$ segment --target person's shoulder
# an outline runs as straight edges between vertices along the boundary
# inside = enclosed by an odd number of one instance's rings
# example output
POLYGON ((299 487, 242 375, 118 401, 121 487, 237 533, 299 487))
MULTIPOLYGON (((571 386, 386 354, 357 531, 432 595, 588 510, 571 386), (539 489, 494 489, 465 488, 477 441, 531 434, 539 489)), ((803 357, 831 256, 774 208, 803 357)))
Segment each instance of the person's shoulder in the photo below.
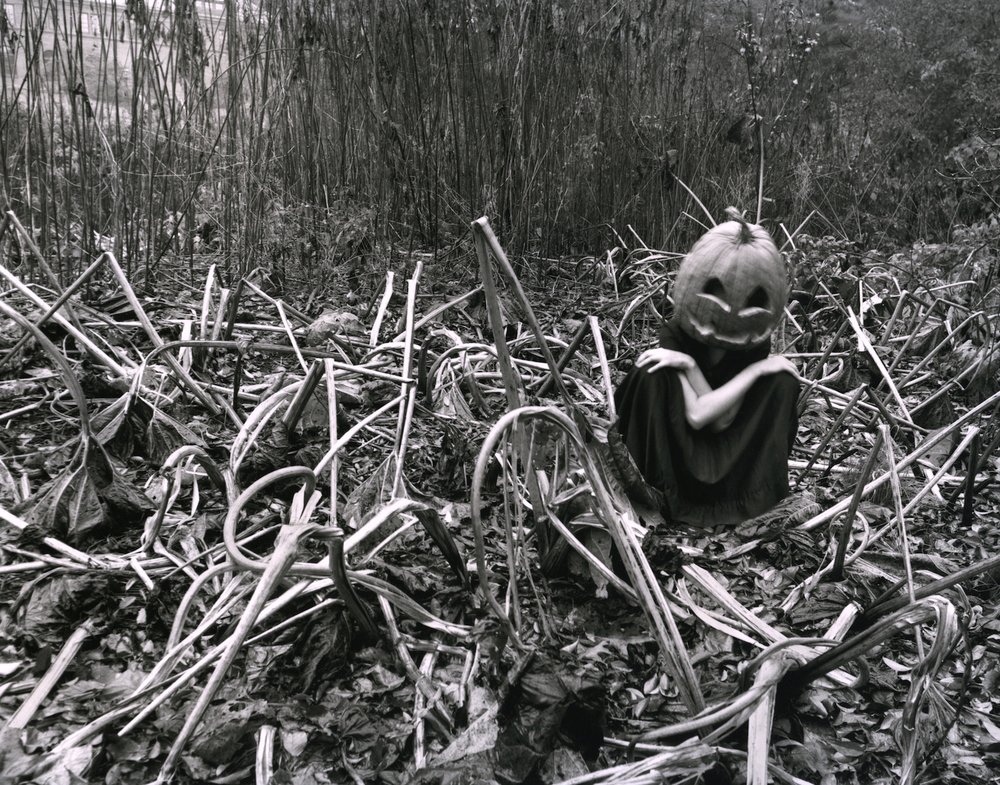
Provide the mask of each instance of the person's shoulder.
MULTIPOLYGON (((781 372, 772 374, 768 377, 774 386, 796 391, 800 388, 801 384, 799 377, 791 372, 781 372)), ((765 356, 765 360, 774 357, 779 357, 787 359, 786 356, 780 353, 770 353, 765 356)))

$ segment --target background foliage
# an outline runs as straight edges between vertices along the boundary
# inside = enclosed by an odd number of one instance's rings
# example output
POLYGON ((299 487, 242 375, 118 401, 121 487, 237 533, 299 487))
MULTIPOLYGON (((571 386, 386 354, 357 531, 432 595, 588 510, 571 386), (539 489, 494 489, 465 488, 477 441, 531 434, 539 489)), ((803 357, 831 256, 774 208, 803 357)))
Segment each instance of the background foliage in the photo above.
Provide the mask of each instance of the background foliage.
POLYGON ((766 161, 764 218, 796 225, 815 208, 819 230, 872 245, 948 239, 952 225, 986 219, 996 209, 1000 62, 998 11, 993 0, 756 0, 632 0, 610 4, 593 0, 433 0, 398 2, 266 0, 258 4, 129 1, 120 5, 33 0, 18 19, 0 19, 5 48, 0 135, 3 145, 2 200, 20 215, 28 215, 43 247, 114 242, 118 254, 149 272, 170 251, 221 250, 234 267, 260 259, 352 256, 373 240, 439 247, 465 233, 468 220, 487 212, 511 248, 553 254, 592 249, 629 225, 652 247, 683 246, 698 227, 682 216, 694 203, 672 176, 680 177, 716 214, 729 203, 752 208, 756 195, 759 114, 766 161))

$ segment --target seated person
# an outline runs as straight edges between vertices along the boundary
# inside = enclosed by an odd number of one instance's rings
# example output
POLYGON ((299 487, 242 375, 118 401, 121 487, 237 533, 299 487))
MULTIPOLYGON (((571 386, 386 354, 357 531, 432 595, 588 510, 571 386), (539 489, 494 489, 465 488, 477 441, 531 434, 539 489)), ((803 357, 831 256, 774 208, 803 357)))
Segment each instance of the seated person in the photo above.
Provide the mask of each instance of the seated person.
POLYGON ((620 438, 648 483, 662 493, 666 520, 704 527, 733 525, 767 511, 788 494, 788 457, 796 435, 799 380, 795 366, 784 356, 770 355, 770 335, 780 318, 790 289, 784 262, 770 235, 760 225, 751 225, 730 207, 730 219, 700 237, 682 263, 673 288, 674 315, 661 329, 658 347, 643 352, 616 392, 620 438))

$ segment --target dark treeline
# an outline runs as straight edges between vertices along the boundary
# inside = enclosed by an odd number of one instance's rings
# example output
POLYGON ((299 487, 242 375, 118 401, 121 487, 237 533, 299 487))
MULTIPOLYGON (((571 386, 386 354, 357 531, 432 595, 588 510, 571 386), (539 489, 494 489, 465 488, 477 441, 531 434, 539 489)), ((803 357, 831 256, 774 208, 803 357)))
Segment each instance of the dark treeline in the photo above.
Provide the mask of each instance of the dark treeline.
POLYGON ((289 243, 334 256, 362 238, 436 246, 462 235, 470 219, 486 212, 513 249, 555 254, 601 248, 628 225, 651 246, 682 245, 698 227, 683 215, 701 213, 675 174, 717 215, 730 203, 755 211, 760 140, 765 158, 763 218, 793 226, 816 209, 811 229, 878 245, 923 238, 946 239, 953 224, 976 220, 996 208, 1000 90, 1000 27, 995 0, 754 0, 503 1, 457 0, 342 2, 267 0, 260 5, 173 0, 165 5, 103 2, 28 0, 19 19, 0 20, 5 48, 2 95, 3 201, 30 221, 46 247, 110 236, 129 263, 150 263, 209 237, 233 259, 247 259, 289 243))

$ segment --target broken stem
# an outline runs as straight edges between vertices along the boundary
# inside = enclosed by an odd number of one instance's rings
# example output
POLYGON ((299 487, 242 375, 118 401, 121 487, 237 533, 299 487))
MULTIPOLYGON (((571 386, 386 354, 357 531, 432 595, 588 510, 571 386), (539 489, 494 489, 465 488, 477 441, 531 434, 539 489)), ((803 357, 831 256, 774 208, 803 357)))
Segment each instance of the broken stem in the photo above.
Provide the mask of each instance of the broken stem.
POLYGON ((54 688, 73 660, 86 639, 90 636, 93 630, 93 623, 89 620, 75 630, 67 639, 59 653, 32 692, 7 723, 8 728, 17 730, 25 728, 45 700, 54 688))
POLYGON ((880 429, 864 466, 858 478, 848 511, 843 521, 837 544, 837 548, 832 568, 830 574, 830 580, 835 581, 841 580, 843 576, 843 570, 846 553, 853 529, 854 519, 862 498, 864 489, 874 468, 886 434, 880 429))

